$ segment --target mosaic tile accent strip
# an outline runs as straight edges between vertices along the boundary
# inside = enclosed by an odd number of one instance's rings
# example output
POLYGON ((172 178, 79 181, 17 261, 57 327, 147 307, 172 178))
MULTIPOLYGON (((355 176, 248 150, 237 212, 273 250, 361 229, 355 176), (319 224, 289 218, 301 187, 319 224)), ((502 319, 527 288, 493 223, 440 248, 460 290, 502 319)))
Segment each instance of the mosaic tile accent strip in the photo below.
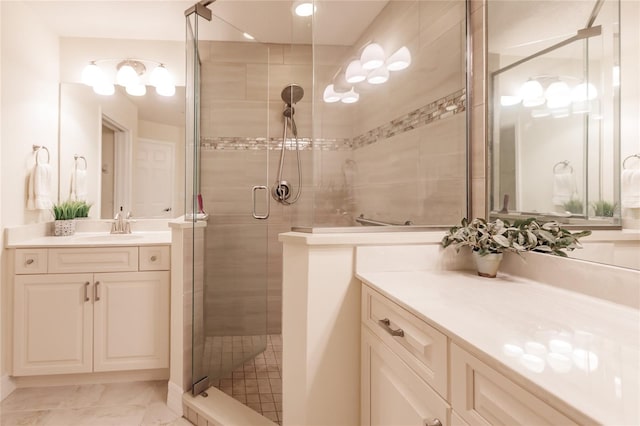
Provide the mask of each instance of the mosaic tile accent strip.
POLYGON ((466 100, 465 89, 461 89, 443 98, 441 98, 418 109, 412 111, 385 124, 353 138, 353 148, 357 149, 387 138, 421 127, 442 119, 464 112, 466 109, 466 100))
MULTIPOLYGON (((466 91, 464 88, 430 103, 351 139, 347 138, 325 139, 298 138, 298 146, 302 150, 339 151, 357 149, 394 136, 464 112, 466 108, 466 91)), ((200 146, 202 150, 282 150, 282 138, 217 137, 202 137, 200 146)), ((286 139, 286 149, 295 149, 296 141, 292 139, 286 139)))
MULTIPOLYGON (((201 150, 264 150, 268 148, 270 150, 281 150, 282 146, 282 138, 268 138, 230 137, 203 137, 201 140, 201 150)), ((349 138, 339 139, 322 139, 298 138, 298 145, 301 150, 314 150, 331 151, 352 150, 352 142, 349 138)), ((295 149, 296 143, 295 139, 286 139, 286 149, 295 149)))

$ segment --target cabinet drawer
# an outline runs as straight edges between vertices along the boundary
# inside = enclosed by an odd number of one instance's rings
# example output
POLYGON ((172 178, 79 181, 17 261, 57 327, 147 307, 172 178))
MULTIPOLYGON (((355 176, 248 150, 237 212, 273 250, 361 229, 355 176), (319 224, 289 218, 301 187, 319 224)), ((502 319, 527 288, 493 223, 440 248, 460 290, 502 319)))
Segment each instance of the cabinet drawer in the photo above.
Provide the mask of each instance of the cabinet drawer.
POLYGON ((451 404, 456 413, 469 425, 573 425, 578 424, 560 412, 524 389, 453 343, 451 349, 451 404))
POLYGON ((424 380, 429 384, 443 397, 447 397, 447 337, 417 317, 367 286, 363 284, 362 301, 362 309, 363 323, 381 339, 424 380), (402 330, 402 336, 392 336, 392 330, 402 330))
POLYGON ((48 273, 54 273, 87 272, 115 272, 138 271, 138 247, 102 247, 100 248, 63 248, 49 249, 48 264, 48 273))
POLYGON ((139 248, 139 270, 142 271, 165 270, 169 270, 170 264, 170 250, 169 246, 145 246, 139 248))
POLYGON ((15 249, 14 269, 16 274, 30 274, 47 273, 47 249, 15 249))

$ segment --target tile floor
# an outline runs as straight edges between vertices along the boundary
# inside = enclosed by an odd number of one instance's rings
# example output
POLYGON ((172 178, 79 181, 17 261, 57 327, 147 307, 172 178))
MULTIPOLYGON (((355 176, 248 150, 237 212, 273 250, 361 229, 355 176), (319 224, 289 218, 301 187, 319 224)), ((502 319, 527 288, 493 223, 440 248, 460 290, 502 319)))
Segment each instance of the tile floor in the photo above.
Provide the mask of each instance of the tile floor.
MULTIPOLYGON (((213 381, 212 385, 271 420, 281 425, 282 421, 282 339, 281 335, 268 335, 266 349, 254 358, 238 367, 218 381, 213 381)), ((243 337, 235 336, 231 340, 231 349, 229 349, 229 338, 222 353, 246 351, 247 347, 242 345, 243 337)), ((244 336, 246 342, 254 340, 248 339, 244 336)))
POLYGON ((0 404, 0 425, 5 426, 23 425, 44 426, 139 426, 156 425, 175 426, 190 425, 187 421, 179 417, 166 406, 167 381, 150 381, 148 382, 137 382, 26 388, 17 389, 0 404))

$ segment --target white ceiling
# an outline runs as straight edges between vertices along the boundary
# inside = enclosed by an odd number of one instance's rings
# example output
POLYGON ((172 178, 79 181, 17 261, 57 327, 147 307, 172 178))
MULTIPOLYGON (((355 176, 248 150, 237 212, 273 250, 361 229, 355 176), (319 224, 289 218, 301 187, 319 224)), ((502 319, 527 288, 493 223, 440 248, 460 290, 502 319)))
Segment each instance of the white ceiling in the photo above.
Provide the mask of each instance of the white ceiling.
MULTIPOLYGON (((80 1, 28 1, 36 15, 57 34, 64 37, 80 37, 155 40, 185 40, 185 22, 184 11, 194 4, 194 0, 175 0, 171 1, 153 0, 125 1, 114 0, 80 1)), ((219 0, 208 7, 216 18, 211 22, 201 21, 199 25, 199 39, 204 40, 244 40, 241 32, 248 32, 261 42, 272 43, 311 43, 311 19, 294 16, 292 12, 293 0, 219 0)), ((314 41, 319 44, 340 45, 352 45, 386 4, 389 0, 316 0, 317 8, 314 41)))

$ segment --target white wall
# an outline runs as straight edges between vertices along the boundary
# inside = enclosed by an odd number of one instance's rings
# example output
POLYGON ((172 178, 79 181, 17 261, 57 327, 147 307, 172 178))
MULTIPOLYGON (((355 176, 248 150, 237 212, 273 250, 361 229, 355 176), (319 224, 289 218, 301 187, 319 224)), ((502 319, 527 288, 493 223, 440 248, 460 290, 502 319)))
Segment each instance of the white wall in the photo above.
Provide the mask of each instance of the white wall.
MULTIPOLYGON (((1 138, 0 161, 0 229, 4 234, 4 228, 43 220, 49 216, 49 212, 39 213, 26 210, 26 176, 34 160, 31 146, 35 144, 47 146, 50 150, 53 173, 57 175, 58 151, 57 147, 58 121, 59 44, 57 36, 46 29, 43 23, 37 22, 38 18, 32 15, 29 8, 21 2, 4 2, 0 3, 1 17, 1 57, 0 84, 2 88, 0 106, 1 138)), ((2 360, 0 372, 3 377, 8 373, 7 356, 4 352, 8 347, 6 340, 8 286, 6 276, 2 274, 2 360)), ((55 201, 58 190, 57 179, 53 180, 51 190, 55 201)), ((6 261, 4 249, 0 249, 2 263, 6 261)), ((6 395, 8 389, 2 388, 2 394, 6 395)), ((2 265, 2 271, 7 271, 6 265, 2 265)))

